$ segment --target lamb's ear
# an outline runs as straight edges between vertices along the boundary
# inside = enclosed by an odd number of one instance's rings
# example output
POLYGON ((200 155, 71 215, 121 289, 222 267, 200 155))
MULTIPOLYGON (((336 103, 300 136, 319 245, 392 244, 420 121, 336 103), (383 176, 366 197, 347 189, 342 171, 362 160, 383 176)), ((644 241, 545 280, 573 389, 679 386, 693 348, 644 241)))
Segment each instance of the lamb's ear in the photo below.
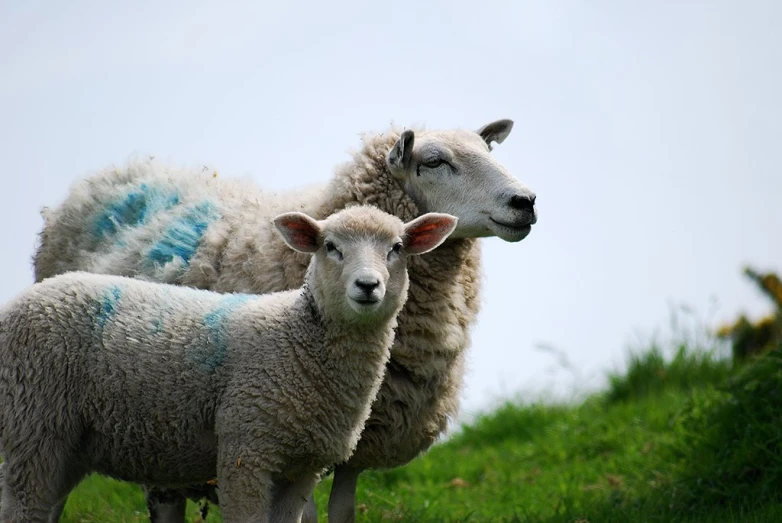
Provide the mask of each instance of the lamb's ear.
POLYGON ((293 249, 300 252, 307 253, 315 253, 319 248, 321 229, 317 221, 303 213, 297 212, 291 212, 282 214, 273 219, 273 224, 282 237, 285 243, 293 249))
POLYGON ((493 141, 500 145, 507 137, 510 133, 513 127, 513 121, 509 119, 502 119, 490 123, 482 127, 476 131, 490 147, 493 141))
POLYGON ((455 216, 442 213, 427 213, 409 222, 405 226, 405 230, 404 247, 407 254, 422 254, 431 251, 440 245, 455 230, 458 220, 455 216))
POLYGON ((387 157, 387 161, 390 166, 395 169, 405 170, 409 168, 411 164, 414 142, 414 130, 404 130, 393 147, 389 152, 387 157))

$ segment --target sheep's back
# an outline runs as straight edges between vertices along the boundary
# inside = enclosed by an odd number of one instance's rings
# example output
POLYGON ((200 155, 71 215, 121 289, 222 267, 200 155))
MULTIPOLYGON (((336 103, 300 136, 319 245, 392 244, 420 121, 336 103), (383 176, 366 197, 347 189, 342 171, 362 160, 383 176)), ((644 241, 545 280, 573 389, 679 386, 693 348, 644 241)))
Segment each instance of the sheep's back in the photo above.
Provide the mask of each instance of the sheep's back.
POLYGON ((81 270, 95 273, 125 275, 159 282, 178 283, 195 259, 200 245, 212 235, 212 229, 226 218, 225 203, 246 194, 241 182, 221 183, 208 172, 164 167, 152 161, 132 163, 123 168, 105 170, 74 184, 64 202, 56 208, 43 210, 44 221, 35 258, 36 281, 70 271, 81 270))

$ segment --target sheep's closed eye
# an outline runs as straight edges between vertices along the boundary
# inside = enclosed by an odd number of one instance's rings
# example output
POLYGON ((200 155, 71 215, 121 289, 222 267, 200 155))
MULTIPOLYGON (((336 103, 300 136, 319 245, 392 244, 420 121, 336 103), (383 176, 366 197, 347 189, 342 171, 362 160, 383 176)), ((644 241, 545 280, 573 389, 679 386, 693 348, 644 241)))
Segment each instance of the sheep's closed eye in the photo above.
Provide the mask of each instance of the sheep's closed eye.
POLYGON ((417 167, 417 175, 420 176, 421 174, 421 167, 433 170, 445 165, 451 168, 452 171, 454 171, 453 166, 447 161, 441 158, 432 158, 426 160, 419 163, 417 167))
POLYGON ((343 256, 341 251, 338 250, 335 245, 332 241, 326 241, 325 244, 327 254, 332 256, 341 261, 343 256))
POLYGON ((443 159, 439 158, 434 158, 423 162, 420 164, 426 167, 432 169, 436 168, 445 163, 446 163, 443 159))

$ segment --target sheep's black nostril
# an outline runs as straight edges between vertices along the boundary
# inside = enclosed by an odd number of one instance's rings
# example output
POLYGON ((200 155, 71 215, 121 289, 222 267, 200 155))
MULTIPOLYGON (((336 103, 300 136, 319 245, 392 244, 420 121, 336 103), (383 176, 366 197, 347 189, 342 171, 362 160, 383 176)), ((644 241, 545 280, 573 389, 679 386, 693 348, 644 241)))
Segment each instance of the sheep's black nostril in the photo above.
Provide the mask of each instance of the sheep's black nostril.
POLYGON ((367 294, 371 294, 379 285, 379 281, 361 281, 357 280, 355 283, 356 286, 360 288, 363 292, 367 294))
POLYGON ((510 207, 519 210, 526 210, 532 212, 534 209, 536 195, 515 195, 511 197, 509 203, 510 207))

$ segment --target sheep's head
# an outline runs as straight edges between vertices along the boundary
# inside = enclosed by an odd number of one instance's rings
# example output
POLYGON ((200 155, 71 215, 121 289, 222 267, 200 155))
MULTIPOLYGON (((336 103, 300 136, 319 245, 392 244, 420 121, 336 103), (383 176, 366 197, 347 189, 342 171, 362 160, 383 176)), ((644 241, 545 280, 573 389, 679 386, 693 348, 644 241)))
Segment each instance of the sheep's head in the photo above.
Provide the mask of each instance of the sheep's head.
POLYGON ((370 206, 354 206, 336 213, 321 221, 317 221, 300 212, 285 213, 275 218, 273 222, 286 244, 297 251, 314 254, 306 280, 322 313, 329 318, 356 323, 372 323, 389 320, 397 314, 406 300, 408 287, 407 256, 428 252, 440 245, 454 230, 458 219, 447 214, 433 213, 426 214, 405 224, 397 218, 370 206))
POLYGON ((387 164, 392 174, 403 186, 422 212, 439 212, 452 214, 460 219, 452 238, 497 236, 506 241, 515 242, 525 238, 537 220, 534 193, 514 177, 490 155, 492 142, 502 143, 509 134, 513 126, 512 120, 497 120, 475 131, 456 130, 444 131, 422 131, 404 130, 387 156, 387 164))

